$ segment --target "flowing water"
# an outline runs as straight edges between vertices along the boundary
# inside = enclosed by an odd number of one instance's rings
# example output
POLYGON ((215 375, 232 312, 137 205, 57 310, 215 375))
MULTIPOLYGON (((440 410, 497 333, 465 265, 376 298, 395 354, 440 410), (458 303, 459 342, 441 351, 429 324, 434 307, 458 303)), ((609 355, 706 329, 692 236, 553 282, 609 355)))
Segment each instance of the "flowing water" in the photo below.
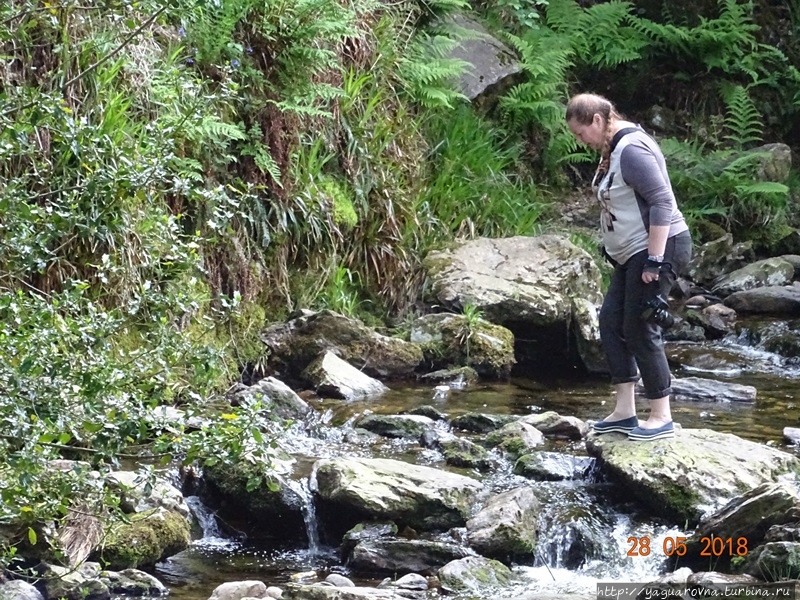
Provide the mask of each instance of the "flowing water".
MULTIPOLYGON (((279 586, 291 580, 315 580, 333 572, 346 575, 361 585, 376 585, 382 578, 362 578, 347 571, 335 549, 321 545, 313 502, 313 459, 334 456, 382 456, 441 467, 441 455, 406 441, 386 439, 368 448, 346 440, 346 433, 356 418, 368 412, 397 414, 419 406, 432 405, 452 418, 468 412, 479 412, 522 415, 551 410, 585 419, 601 419, 614 405, 606 378, 574 376, 551 381, 516 379, 501 383, 483 383, 468 387, 454 385, 449 391, 419 386, 396 388, 378 399, 349 403, 331 400, 318 400, 315 421, 297 427, 287 439, 290 452, 306 458, 308 475, 290 485, 302 506, 308 547, 258 548, 245 542, 222 538, 213 518, 195 497, 189 503, 203 531, 189 549, 158 564, 155 573, 171 590, 171 597, 180 600, 206 600, 217 585, 227 581, 256 579, 279 586)), ((523 485, 532 485, 543 508, 539 523, 541 534, 533 557, 514 567, 522 582, 517 587, 496 592, 498 598, 530 591, 545 591, 553 593, 593 592, 598 581, 648 581, 660 574, 664 561, 663 544, 690 534, 644 515, 632 498, 620 498, 617 490, 594 475, 580 480, 557 482, 532 482, 512 474, 509 464, 484 476, 464 470, 460 472, 481 478, 487 488, 497 492, 523 485), (654 551, 648 556, 630 555, 634 538, 649 537, 654 551)), ((685 428, 707 428, 775 446, 784 446, 782 428, 800 425, 800 366, 795 358, 780 357, 759 347, 764 334, 743 327, 737 336, 710 344, 669 343, 668 352, 675 377, 699 376, 757 387, 756 403, 672 401, 673 417, 685 428)), ((545 449, 585 457, 582 442, 549 441, 545 449)))

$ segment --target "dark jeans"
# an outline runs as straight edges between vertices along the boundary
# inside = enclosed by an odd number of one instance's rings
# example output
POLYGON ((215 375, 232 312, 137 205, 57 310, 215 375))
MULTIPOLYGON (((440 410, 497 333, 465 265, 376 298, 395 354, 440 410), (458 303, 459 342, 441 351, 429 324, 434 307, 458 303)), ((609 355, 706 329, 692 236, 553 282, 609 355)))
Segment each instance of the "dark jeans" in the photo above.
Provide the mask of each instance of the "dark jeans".
POLYGON ((613 383, 636 382, 640 372, 647 399, 657 399, 671 394, 671 377, 665 353, 660 327, 641 318, 644 303, 658 292, 666 299, 678 275, 687 266, 692 254, 692 242, 689 232, 683 232, 668 239, 665 250, 664 266, 660 272, 658 281, 647 285, 641 280, 642 270, 649 254, 646 250, 633 255, 624 265, 616 265, 599 316, 600 335, 613 383))

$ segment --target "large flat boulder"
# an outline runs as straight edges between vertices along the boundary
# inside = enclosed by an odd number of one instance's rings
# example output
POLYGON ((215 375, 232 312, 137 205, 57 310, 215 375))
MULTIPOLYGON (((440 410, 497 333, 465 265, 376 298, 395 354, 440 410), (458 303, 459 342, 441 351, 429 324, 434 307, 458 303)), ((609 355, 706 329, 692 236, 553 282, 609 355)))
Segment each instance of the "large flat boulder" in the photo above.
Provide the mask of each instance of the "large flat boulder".
POLYGON ((773 481, 784 473, 800 473, 800 460, 787 452, 743 439, 737 436, 704 429, 691 430, 683 429, 674 438, 645 443, 632 442, 620 434, 590 435, 587 441, 587 452, 597 458, 600 468, 623 487, 627 496, 636 499, 655 514, 672 520, 676 525, 695 524, 727 503, 764 483, 773 481))
POLYGON ((602 301, 600 270, 591 255, 560 235, 543 235, 535 237, 518 236, 499 239, 478 238, 461 243, 445 250, 430 253, 425 262, 435 302, 457 312, 471 304, 489 321, 506 327, 514 334, 516 357, 520 367, 534 369, 567 368, 581 362, 592 371, 603 371, 606 367, 599 341, 597 310, 602 301))

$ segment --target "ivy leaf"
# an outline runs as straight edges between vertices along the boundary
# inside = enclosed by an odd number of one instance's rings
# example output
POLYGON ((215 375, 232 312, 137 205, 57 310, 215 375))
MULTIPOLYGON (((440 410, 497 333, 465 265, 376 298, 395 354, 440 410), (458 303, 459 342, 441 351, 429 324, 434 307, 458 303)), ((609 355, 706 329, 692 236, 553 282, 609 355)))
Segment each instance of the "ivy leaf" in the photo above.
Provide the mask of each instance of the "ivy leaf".
POLYGON ((31 545, 35 546, 37 544, 37 540, 38 538, 36 533, 33 528, 28 527, 28 539, 31 545))

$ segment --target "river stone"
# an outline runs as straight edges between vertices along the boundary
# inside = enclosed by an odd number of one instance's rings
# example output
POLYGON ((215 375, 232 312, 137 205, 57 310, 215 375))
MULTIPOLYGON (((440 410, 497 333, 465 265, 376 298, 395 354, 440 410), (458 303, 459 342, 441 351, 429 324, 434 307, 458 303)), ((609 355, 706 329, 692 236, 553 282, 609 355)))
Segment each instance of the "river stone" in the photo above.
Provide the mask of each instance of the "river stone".
POLYGON ((800 543, 793 541, 781 541, 777 542, 770 542, 760 546, 747 554, 742 569, 746 574, 771 582, 794 580, 800 578, 800 543))
POLYGON ((370 414, 361 418, 356 421, 355 426, 389 438, 414 439, 419 439, 422 434, 428 429, 434 427, 434 421, 427 417, 419 415, 384 415, 370 414))
POLYGON ((265 598, 267 589, 266 585, 262 582, 257 580, 251 580, 247 581, 241 581, 227 582, 215 587, 209 600, 241 600, 246 597, 265 598))
POLYGON ((402 596, 390 590, 362 587, 344 588, 329 586, 288 584, 284 592, 281 600, 407 600, 402 596))
POLYGON ((507 587, 512 581, 514 577, 510 569, 500 562, 480 556, 469 556, 449 563, 439 569, 438 576, 443 590, 449 593, 467 593, 474 594, 502 587, 507 587))
POLYGON ((727 296, 733 293, 760 287, 781 286, 792 282, 794 275, 794 268, 793 264, 779 257, 775 257, 754 262, 723 276, 714 283, 710 293, 722 296, 727 296))
POLYGON ((581 440, 588 431, 588 426, 584 421, 572 416, 562 416, 554 411, 547 411, 543 413, 527 415, 521 418, 520 421, 531 425, 543 433, 546 437, 570 439, 575 441, 581 440))
POLYGON ((458 313, 466 305, 474 305, 488 321, 507 327, 515 336, 517 359, 522 370, 535 370, 552 367, 562 369, 574 364, 574 337, 583 340, 577 345, 585 365, 590 369, 606 370, 595 358, 599 353, 582 354, 588 346, 599 347, 599 331, 596 318, 597 308, 601 303, 601 273, 593 257, 560 235, 543 235, 534 237, 520 236, 497 239, 479 238, 456 244, 446 250, 430 252, 424 261, 435 302, 458 313), (587 312, 587 303, 593 308, 587 312), (578 298, 587 302, 576 302, 578 298))
POLYGON ((504 559, 523 556, 530 557, 535 549, 537 533, 536 529, 540 508, 532 487, 522 487, 495 495, 481 511, 467 521, 467 538, 470 545, 481 554, 488 557, 504 559))
POLYGON ((44 600, 40 592, 32 585, 26 582, 19 580, 15 580, 2 583, 0 583, 0 600, 44 600))
POLYGON ((435 449, 443 454, 446 464, 458 467, 486 470, 492 466, 492 462, 486 449, 472 441, 449 433, 434 429, 429 429, 420 437, 420 442, 423 447, 435 449))
POLYGON ((792 427, 783 427, 783 436, 785 441, 790 444, 796 445, 800 445, 800 428, 792 427))
POLYGON ((573 456, 557 452, 548 452, 541 451, 521 456, 514 465, 513 472, 518 475, 531 479, 543 481, 555 481, 581 479, 590 471, 594 463, 594 458, 573 456))
MULTIPOLYGON (((676 559, 676 563, 700 569, 708 566, 708 557, 701 556, 701 552, 708 549, 705 539, 716 537, 723 540, 732 539, 735 550, 739 537, 747 538, 748 551, 751 551, 764 540, 768 531, 777 532, 776 527, 795 523, 800 520, 800 493, 796 483, 782 481, 765 483, 733 499, 721 509, 703 520, 694 533, 686 542, 686 555, 676 559)), ((731 553, 726 551, 720 556, 715 558, 717 570, 724 571, 730 568, 731 553)))
POLYGON ((368 376, 331 352, 325 352, 322 356, 311 362, 303 372, 303 378, 311 383, 320 395, 348 400, 352 400, 380 395, 389 389, 379 381, 368 376))
MULTIPOLYGON (((471 478, 428 467, 416 465, 390 459, 344 458, 323 459, 315 464, 317 488, 320 504, 327 504, 339 521, 343 518, 341 509, 377 520, 388 520, 420 529, 445 529, 464 525, 475 497, 484 488, 481 483, 471 478)), ((340 525, 351 526, 357 523, 358 519, 340 525)))
POLYGON ((742 242, 734 244, 732 234, 728 233, 717 239, 706 243, 696 248, 687 268, 687 274, 691 280, 701 285, 709 286, 723 275, 744 266, 753 260, 754 254, 751 241, 742 242))
POLYGON ((800 315, 800 286, 796 283, 792 285, 782 286, 762 287, 734 293, 724 299, 724 304, 741 313, 754 313, 793 316, 800 315))
POLYGON ((100 574, 100 580, 108 587, 110 592, 115 595, 127 595, 139 597, 145 596, 150 597, 165 596, 169 594, 169 590, 157 579, 153 576, 143 571, 135 569, 127 569, 120 572, 108 571, 102 571, 100 574))
POLYGON ((395 523, 387 523, 369 522, 367 523, 360 523, 345 533, 342 539, 341 550, 342 555, 346 557, 361 541, 372 540, 397 536, 398 529, 395 523))
POLYGON ((356 571, 370 573, 382 572, 394 574, 416 573, 431 574, 449 562, 470 555, 471 551, 466 547, 453 543, 418 539, 414 540, 402 539, 380 539, 363 541, 354 548, 347 561, 348 567, 356 571))
POLYGON ((269 350, 268 363, 274 370, 297 378, 310 363, 326 351, 334 351, 341 358, 369 376, 382 379, 402 378, 412 376, 422 360, 422 351, 417 345, 404 340, 379 334, 362 322, 328 310, 318 312, 306 311, 284 323, 273 325, 264 330, 260 337, 269 350))
POLYGON ((231 394, 232 404, 236 405, 241 404, 248 399, 257 399, 261 401, 264 411, 268 411, 282 419, 288 419, 298 421, 304 419, 313 409, 303 400, 285 383, 273 377, 267 377, 250 386, 244 386, 231 394))
POLYGON ((753 386, 732 383, 697 377, 686 377, 684 378, 674 378, 671 383, 674 399, 683 401, 720 402, 733 402, 752 403, 756 401, 757 389, 753 386))
POLYGON ((418 318, 411 324, 410 341, 419 344, 422 349, 425 362, 433 369, 441 369, 451 365, 470 367, 479 375, 495 378, 503 378, 507 377, 516 361, 514 349, 514 335, 506 328, 489 322, 481 318, 472 321, 463 314, 439 313, 424 315, 418 318))
POLYGON ((467 413, 451 420, 450 424, 453 429, 466 431, 473 433, 485 433, 499 429, 507 424, 518 420, 519 416, 478 413, 467 413))
POLYGON ((656 514, 672 519, 678 525, 695 524, 705 516, 719 509, 727 502, 785 473, 800 471, 800 460, 786 452, 749 441, 736 436, 704 429, 694 430, 684 429, 674 438, 643 443, 632 442, 622 435, 610 434, 599 436, 591 434, 586 444, 589 454, 597 458, 599 467, 624 488, 627 497, 636 498, 656 514))
POLYGON ((41 563, 37 568, 40 584, 43 588, 45 597, 72 600, 106 600, 110 598, 110 593, 108 588, 103 582, 96 578, 97 573, 90 570, 75 569, 41 563))
POLYGON ((532 451, 545 443, 544 434, 532 425, 521 421, 516 421, 507 424, 497 431, 489 433, 485 438, 484 442, 487 447, 494 448, 498 448, 508 455, 510 459, 514 460, 532 451))

